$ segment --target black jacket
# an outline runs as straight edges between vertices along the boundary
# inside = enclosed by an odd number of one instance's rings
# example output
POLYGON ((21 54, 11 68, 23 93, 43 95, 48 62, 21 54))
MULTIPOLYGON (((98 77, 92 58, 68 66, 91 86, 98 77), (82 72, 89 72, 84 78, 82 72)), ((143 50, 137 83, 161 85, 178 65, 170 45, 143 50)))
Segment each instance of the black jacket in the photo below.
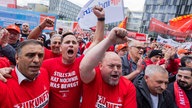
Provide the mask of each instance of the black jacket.
MULTIPOLYGON (((138 108, 153 108, 152 106, 152 102, 149 90, 145 81, 144 78, 143 79, 139 81, 136 84, 135 82, 137 97, 137 102, 138 108)), ((165 90, 162 94, 159 94, 158 108, 177 108, 175 104, 172 96, 169 91, 165 90)))
POLYGON ((0 56, 4 56, 8 58, 15 66, 16 64, 15 56, 16 52, 15 49, 10 45, 8 43, 8 45, 2 48, 0 45, 0 56))

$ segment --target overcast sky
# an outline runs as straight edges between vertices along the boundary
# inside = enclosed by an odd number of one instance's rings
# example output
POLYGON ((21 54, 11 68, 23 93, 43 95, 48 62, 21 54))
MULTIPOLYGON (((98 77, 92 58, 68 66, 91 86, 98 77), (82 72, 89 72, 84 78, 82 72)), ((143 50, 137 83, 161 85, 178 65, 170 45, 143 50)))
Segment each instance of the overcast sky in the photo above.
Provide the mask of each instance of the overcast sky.
MULTIPOLYGON (((136 11, 134 10, 138 11, 142 11, 143 9, 144 1, 146 0, 124 0, 124 6, 129 8, 129 9, 133 11, 133 10, 136 11)), ((17 4, 20 5, 27 5, 27 3, 39 3, 46 4, 47 5, 49 0, 17 0, 17 4)), ((67 0, 70 1, 73 3, 78 5, 82 7, 89 1, 87 0, 67 0)))

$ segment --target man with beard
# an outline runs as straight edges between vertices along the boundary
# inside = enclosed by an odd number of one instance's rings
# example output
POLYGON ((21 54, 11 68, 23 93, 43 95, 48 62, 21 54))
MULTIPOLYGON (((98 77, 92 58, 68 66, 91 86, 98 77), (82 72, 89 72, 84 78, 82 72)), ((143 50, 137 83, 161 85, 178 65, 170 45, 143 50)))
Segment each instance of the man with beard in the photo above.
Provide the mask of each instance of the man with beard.
POLYGON ((128 80, 122 76, 122 65, 120 57, 114 52, 106 52, 106 51, 110 45, 116 44, 121 42, 122 43, 127 41, 127 32, 125 29, 119 28, 113 28, 107 37, 102 41, 94 47, 87 52, 82 61, 80 64, 80 75, 83 82, 84 83, 83 88, 83 96, 82 107, 80 108, 137 108, 136 99, 136 93, 135 88, 131 81, 128 80))
POLYGON ((175 82, 170 84, 168 88, 172 93, 175 99, 176 104, 178 108, 192 108, 192 68, 188 67, 183 67, 179 68, 176 78, 176 81, 175 82))
POLYGON ((137 102, 138 108, 175 108, 176 106, 174 103, 173 97, 172 96, 170 92, 166 90, 168 82, 168 72, 162 67, 158 65, 149 65, 146 67, 145 74, 142 80, 138 81, 135 83, 134 83, 136 88, 137 98, 137 102))

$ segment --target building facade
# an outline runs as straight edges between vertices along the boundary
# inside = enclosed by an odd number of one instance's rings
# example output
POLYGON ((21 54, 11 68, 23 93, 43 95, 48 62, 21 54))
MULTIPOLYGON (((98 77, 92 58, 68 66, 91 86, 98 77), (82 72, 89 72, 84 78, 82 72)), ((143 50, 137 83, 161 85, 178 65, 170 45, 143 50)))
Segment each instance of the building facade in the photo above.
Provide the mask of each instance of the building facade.
POLYGON ((67 0, 49 0, 49 13, 57 14, 59 19, 64 20, 72 21, 76 21, 78 19, 76 19, 78 14, 81 9, 81 7, 67 0))
POLYGON ((47 6, 43 4, 32 3, 28 3, 28 7, 27 5, 28 9, 29 10, 39 12, 43 12, 47 13, 48 11, 48 6, 47 6))
MULTIPOLYGON (((140 28, 140 32, 148 34, 150 34, 152 33, 148 32, 149 23, 151 19, 151 18, 155 18, 167 24, 168 23, 170 19, 180 16, 185 15, 192 13, 192 0, 146 0, 144 5, 144 9, 143 13, 142 20, 140 28)), ((155 35, 155 34, 151 34, 153 35, 155 35)))
POLYGON ((139 11, 131 11, 128 15, 127 30, 136 32, 140 32, 139 31, 141 25, 143 12, 139 11))

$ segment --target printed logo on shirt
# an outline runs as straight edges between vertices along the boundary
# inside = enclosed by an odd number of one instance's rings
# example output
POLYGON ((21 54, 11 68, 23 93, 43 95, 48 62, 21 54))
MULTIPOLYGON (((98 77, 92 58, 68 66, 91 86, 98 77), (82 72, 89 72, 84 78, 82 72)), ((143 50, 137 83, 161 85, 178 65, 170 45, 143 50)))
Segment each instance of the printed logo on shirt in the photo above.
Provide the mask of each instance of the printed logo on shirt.
POLYGON ((50 83, 50 87, 57 88, 65 89, 77 87, 78 85, 78 76, 77 76, 75 71, 64 73, 55 71, 53 75, 52 77, 51 75, 50 83))
POLYGON ((96 108, 121 108, 122 106, 122 104, 117 103, 109 102, 104 96, 98 95, 98 98, 96 104, 96 108))
POLYGON ((41 108, 46 106, 47 104, 48 106, 49 99, 49 95, 48 91, 46 91, 39 96, 38 97, 28 101, 24 102, 14 105, 14 108, 41 108))

